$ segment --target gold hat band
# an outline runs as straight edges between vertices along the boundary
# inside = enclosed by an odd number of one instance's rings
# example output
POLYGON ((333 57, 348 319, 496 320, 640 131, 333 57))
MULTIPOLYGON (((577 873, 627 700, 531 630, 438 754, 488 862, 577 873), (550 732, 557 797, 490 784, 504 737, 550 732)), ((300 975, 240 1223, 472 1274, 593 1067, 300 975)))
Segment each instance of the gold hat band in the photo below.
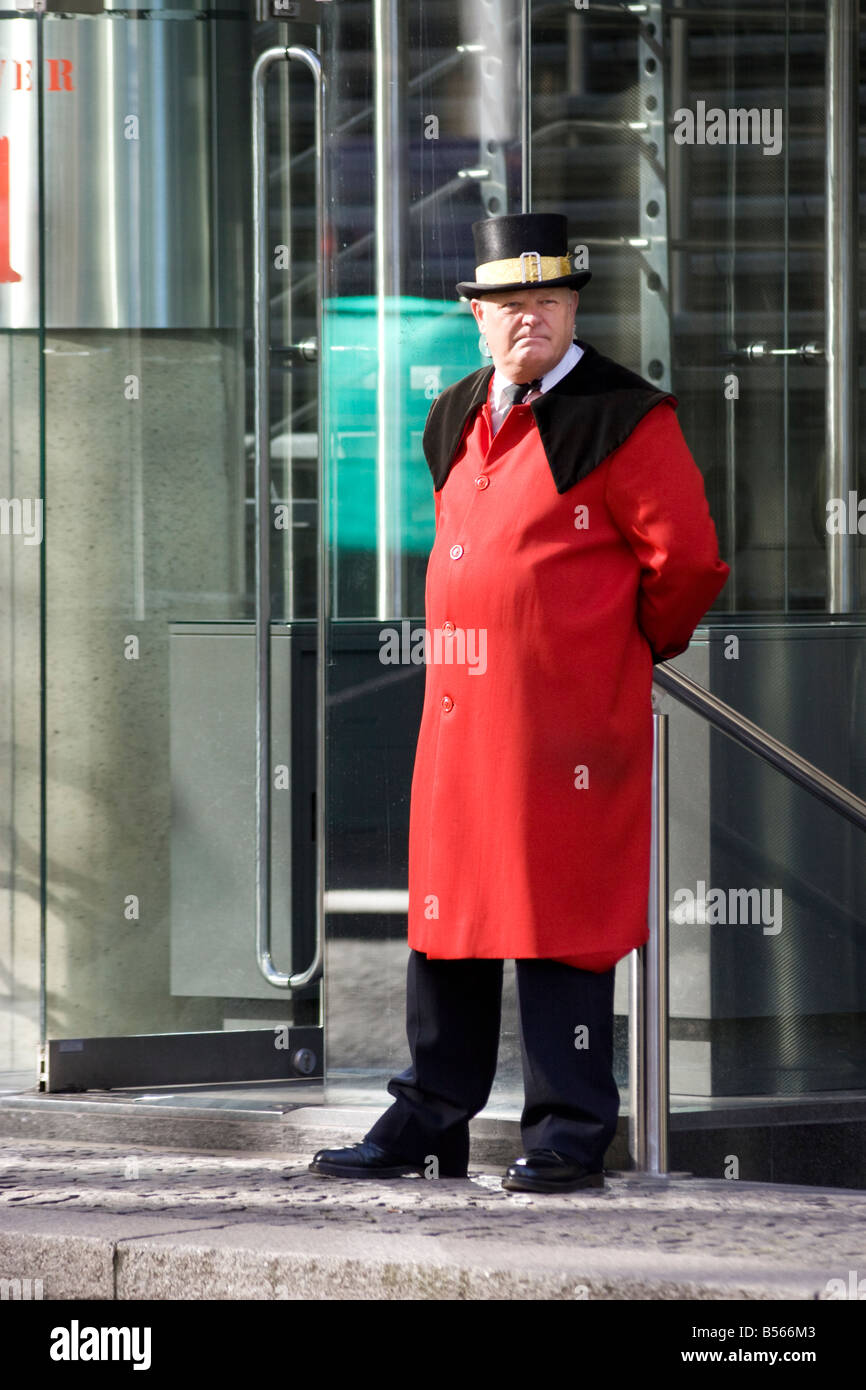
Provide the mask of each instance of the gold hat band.
POLYGON ((476 267, 476 283, 488 284, 537 283, 566 276, 572 273, 570 258, 566 256, 542 256, 535 252, 527 252, 516 258, 498 260, 476 267))

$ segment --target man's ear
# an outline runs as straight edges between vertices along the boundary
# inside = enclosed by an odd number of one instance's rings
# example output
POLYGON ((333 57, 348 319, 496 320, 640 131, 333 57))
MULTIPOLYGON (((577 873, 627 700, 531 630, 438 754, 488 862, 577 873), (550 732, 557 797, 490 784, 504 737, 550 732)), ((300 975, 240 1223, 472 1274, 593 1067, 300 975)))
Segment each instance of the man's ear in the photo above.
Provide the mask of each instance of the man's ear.
POLYGON ((483 313, 484 305, 482 300, 478 299, 471 299, 470 304, 472 311, 480 330, 484 332, 483 323, 483 313))

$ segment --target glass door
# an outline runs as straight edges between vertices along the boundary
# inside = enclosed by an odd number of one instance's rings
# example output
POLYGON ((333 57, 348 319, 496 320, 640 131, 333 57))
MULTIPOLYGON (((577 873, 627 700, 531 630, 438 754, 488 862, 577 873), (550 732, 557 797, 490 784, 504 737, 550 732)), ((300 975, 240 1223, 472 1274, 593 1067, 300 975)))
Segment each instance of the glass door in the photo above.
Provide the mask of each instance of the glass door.
POLYGON ((34 1059, 42 1036, 40 890, 40 638, 39 603, 44 513, 41 471, 42 403, 40 371, 38 222, 38 153, 35 81, 38 59, 38 29, 34 18, 8 9, 0 10, 0 248, 0 415, 4 423, 0 453, 0 703, 4 715, 0 740, 0 884, 0 961, 4 983, 0 1040, 0 1084, 11 1089, 33 1083, 34 1059))
MULTIPOLYGON (((135 13, 42 14, 2 21, 0 177, 4 392, 14 391, 8 497, 44 499, 44 538, 20 533, 32 520, 27 506, 12 509, 20 532, 1 555, 16 607, 10 628, 17 656, 7 673, 18 727, 9 742, 16 834, 10 838, 10 878, 26 910, 7 919, 19 1017, 9 1066, 31 1067, 36 1042, 42 1046, 40 1086, 50 1091, 251 1081, 314 1082, 323 1072, 315 922, 315 695, 316 531, 317 417, 316 271, 323 238, 313 215, 319 163, 311 72, 273 71, 264 96, 266 263, 263 296, 270 320, 264 486, 256 470, 257 377, 253 311, 252 88, 258 53, 286 39, 287 30, 221 3, 204 9, 194 2, 135 13), (256 916, 259 749, 257 613, 265 565, 270 660, 267 833, 271 859, 268 948, 278 983, 263 974, 256 916), (257 518, 264 518, 268 546, 258 546, 257 518)), ((305 12, 291 38, 315 50, 319 33, 305 12)))

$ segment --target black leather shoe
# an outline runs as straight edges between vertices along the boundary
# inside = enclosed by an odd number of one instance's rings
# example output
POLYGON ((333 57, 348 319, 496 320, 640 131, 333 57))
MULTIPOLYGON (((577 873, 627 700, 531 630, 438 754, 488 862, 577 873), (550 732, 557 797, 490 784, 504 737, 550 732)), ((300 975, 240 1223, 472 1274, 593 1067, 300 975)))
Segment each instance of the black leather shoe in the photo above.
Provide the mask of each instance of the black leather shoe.
POLYGON ((585 1188, 604 1188, 603 1170, 590 1171, 552 1149, 535 1149, 529 1151, 509 1167, 502 1182, 502 1188, 509 1191, 554 1192, 570 1192, 585 1188))
POLYGON ((423 1165, 410 1161, 405 1161, 367 1139, 355 1145, 341 1149, 324 1149, 317 1152, 309 1166, 309 1171, 317 1174, 349 1178, 374 1178, 385 1179, 401 1177, 413 1174, 423 1174, 423 1165))

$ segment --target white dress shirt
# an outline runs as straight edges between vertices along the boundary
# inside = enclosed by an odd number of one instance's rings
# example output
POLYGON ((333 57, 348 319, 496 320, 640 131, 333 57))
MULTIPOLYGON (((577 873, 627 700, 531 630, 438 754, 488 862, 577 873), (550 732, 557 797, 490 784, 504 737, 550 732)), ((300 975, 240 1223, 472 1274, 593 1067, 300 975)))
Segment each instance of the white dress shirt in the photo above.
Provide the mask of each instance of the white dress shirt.
MULTIPOLYGON (((543 376, 539 390, 543 393, 549 390, 569 373, 582 357, 584 351, 573 341, 565 354, 558 364, 543 376)), ((509 403, 503 399, 503 391, 513 382, 497 369, 494 373, 492 382, 491 415, 493 434, 497 432, 505 416, 509 403)))

